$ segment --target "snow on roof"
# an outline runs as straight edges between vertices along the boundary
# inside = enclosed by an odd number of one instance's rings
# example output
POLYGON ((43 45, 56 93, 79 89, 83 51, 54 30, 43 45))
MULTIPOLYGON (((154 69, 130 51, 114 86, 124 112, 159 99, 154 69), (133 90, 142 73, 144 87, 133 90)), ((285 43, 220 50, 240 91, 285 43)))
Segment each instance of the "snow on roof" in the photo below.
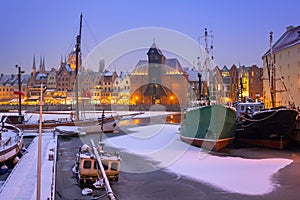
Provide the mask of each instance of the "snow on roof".
POLYGON ((186 72, 188 75, 188 80, 191 82, 198 82, 199 80, 198 75, 198 71, 194 69, 190 69, 192 70, 186 70, 186 72))
POLYGON ((38 73, 36 77, 36 80, 46 79, 47 78, 47 74, 42 73, 38 73))
MULTIPOLYGON (((300 26, 295 27, 291 26, 289 26, 286 31, 276 42, 273 46, 273 53, 275 53, 292 46, 296 45, 300 43, 300 26)), ((270 50, 269 50, 262 56, 264 57, 270 54, 270 50)))

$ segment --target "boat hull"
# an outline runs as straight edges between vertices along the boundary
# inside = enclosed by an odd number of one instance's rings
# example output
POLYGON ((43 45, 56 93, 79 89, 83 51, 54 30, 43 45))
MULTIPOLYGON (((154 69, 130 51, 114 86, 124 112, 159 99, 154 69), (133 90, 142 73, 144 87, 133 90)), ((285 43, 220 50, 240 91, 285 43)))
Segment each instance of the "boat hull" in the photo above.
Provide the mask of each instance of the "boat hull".
POLYGON ((282 108, 280 109, 275 109, 271 110, 261 111, 251 117, 244 117, 241 123, 237 122, 237 137, 251 139, 270 139, 278 137, 278 138, 283 137, 291 138, 295 126, 298 113, 295 109, 288 109, 282 108))
POLYGON ((298 114, 297 110, 285 108, 280 108, 278 109, 274 109, 261 111, 255 114, 251 117, 247 116, 238 119, 236 132, 238 133, 236 137, 237 141, 242 143, 272 148, 282 149, 288 146, 289 142, 292 138, 295 127, 298 114))
POLYGON ((217 151, 227 146, 233 142, 235 135, 235 123, 236 113, 235 109, 227 106, 219 105, 210 105, 212 106, 207 106, 195 108, 191 109, 186 112, 185 118, 181 124, 180 130, 181 140, 202 148, 211 149, 217 151))
POLYGON ((215 151, 219 151, 224 148, 233 143, 235 138, 235 137, 228 138, 216 140, 201 139, 185 137, 184 136, 180 136, 181 140, 194 146, 201 147, 201 148, 215 151))
POLYGON ((12 125, 6 125, 2 128, 4 128, 8 131, 3 131, 5 132, 1 133, 1 138, 0 143, 1 141, 0 159, 0 163, 8 162, 13 161, 14 157, 16 157, 22 149, 23 147, 23 135, 20 129, 12 125))

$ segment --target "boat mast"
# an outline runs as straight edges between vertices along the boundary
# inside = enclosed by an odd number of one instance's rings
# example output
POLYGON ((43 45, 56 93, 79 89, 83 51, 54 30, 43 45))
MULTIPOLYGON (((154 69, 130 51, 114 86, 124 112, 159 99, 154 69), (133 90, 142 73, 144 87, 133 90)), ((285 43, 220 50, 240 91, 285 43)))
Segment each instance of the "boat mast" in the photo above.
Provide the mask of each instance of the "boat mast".
POLYGON ((275 91, 276 91, 275 74, 275 66, 273 62, 273 51, 272 46, 273 36, 273 32, 270 32, 270 63, 269 61, 270 65, 270 71, 271 69, 270 79, 270 91, 272 107, 275 107, 276 97, 275 91))
POLYGON ((79 119, 79 108, 78 87, 78 74, 79 66, 79 62, 81 62, 81 59, 79 59, 81 55, 80 53, 81 49, 81 38, 82 22, 82 14, 81 12, 80 18, 80 22, 79 35, 77 35, 76 40, 76 50, 75 48, 76 54, 76 60, 75 77, 76 81, 75 82, 75 90, 76 106, 76 117, 78 121, 79 119))
POLYGON ((213 47, 212 43, 210 47, 209 48, 208 41, 208 37, 214 38, 213 37, 212 35, 208 35, 207 28, 205 28, 205 36, 204 34, 205 42, 205 50, 206 54, 205 61, 206 80, 207 90, 207 95, 208 105, 210 105, 210 97, 209 93, 210 93, 209 89, 210 83, 209 84, 210 79, 209 81, 209 71, 208 67, 209 59, 213 59, 213 56, 210 57, 210 50, 214 49, 213 48, 213 47))

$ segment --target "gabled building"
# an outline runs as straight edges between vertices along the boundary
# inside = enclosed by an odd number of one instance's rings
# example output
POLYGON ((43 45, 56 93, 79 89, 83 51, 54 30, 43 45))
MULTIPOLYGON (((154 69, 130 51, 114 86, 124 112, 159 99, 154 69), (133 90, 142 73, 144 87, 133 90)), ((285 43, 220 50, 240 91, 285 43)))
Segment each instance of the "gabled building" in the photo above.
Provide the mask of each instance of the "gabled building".
MULTIPOLYGON (((300 26, 295 27, 293 26, 288 26, 285 31, 273 45, 273 62, 275 66, 276 81, 275 88, 275 106, 286 106, 294 103, 296 107, 300 105, 300 26)), ((263 74, 264 78, 263 87, 263 95, 266 107, 271 107, 270 87, 269 80, 270 49, 262 56, 263 62, 263 74)))
POLYGON ((147 52, 148 60, 140 60, 132 71, 130 75, 130 104, 135 105, 144 105, 150 107, 151 105, 158 104, 179 108, 179 107, 183 108, 188 105, 188 99, 187 95, 188 87, 188 77, 178 60, 176 58, 168 59, 164 56, 160 49, 153 43, 147 52))
MULTIPOLYGON (((19 88, 18 75, 14 74, 8 75, 1 74, 0 77, 0 102, 5 103, 17 103, 18 98, 18 94, 15 93, 15 91, 19 91, 19 88)), ((21 77, 21 91, 23 95, 21 97, 23 101, 28 99, 28 83, 30 78, 30 74, 22 74, 21 77)))
POLYGON ((233 103, 239 101, 244 101, 250 98, 250 99, 254 100, 258 100, 262 101, 263 91, 262 75, 263 69, 255 65, 249 66, 247 67, 243 65, 238 68, 234 64, 229 70, 225 65, 220 71, 222 77, 223 87, 222 93, 223 92, 222 96, 225 98, 224 102, 229 103, 233 103))
POLYGON ((112 104, 118 104, 125 105, 129 105, 130 89, 130 74, 127 72, 123 72, 121 71, 119 75, 116 78, 113 83, 113 89, 112 100, 112 104))

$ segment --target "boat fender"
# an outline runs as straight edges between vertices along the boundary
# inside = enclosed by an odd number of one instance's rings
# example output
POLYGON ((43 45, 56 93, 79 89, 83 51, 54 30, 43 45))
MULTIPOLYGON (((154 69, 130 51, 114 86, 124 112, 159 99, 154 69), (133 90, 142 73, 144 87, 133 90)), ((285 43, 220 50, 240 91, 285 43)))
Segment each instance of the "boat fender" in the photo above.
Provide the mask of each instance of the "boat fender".
POLYGON ((20 159, 17 155, 13 160, 13 164, 16 165, 19 161, 20 159))

